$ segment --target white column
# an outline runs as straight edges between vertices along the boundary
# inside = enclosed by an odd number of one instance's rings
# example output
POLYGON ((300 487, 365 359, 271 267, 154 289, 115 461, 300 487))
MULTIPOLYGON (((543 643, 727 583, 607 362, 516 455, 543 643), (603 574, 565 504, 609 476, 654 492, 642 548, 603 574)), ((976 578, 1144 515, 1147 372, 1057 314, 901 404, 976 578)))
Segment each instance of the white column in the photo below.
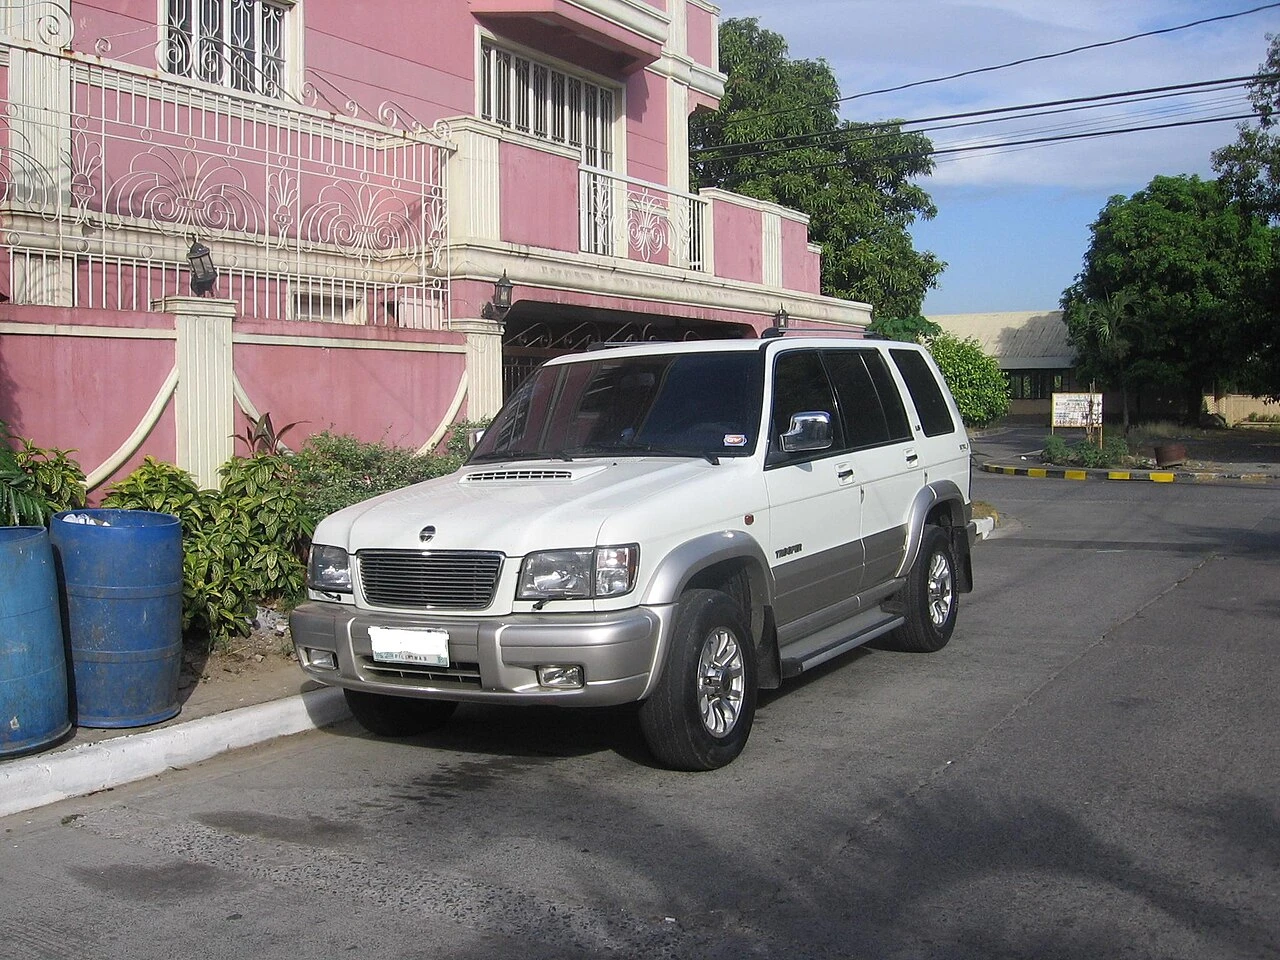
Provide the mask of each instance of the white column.
POLYGON ((177 461, 179 466, 189 471, 204 488, 216 488, 220 485, 219 468, 233 455, 235 434, 233 386, 232 322, 236 314, 236 301, 195 297, 170 297, 159 302, 157 310, 175 315, 177 364, 179 378, 175 400, 177 461))
POLYGON ((466 369, 468 380, 468 395, 467 418, 473 420, 494 416, 503 403, 502 364, 502 339, 504 328, 503 323, 481 319, 455 319, 449 324, 452 331, 464 333, 466 337, 466 369))
POLYGON ((781 218, 777 213, 763 212, 762 217, 762 281, 766 286, 781 287, 783 282, 781 218))
POLYGON ((448 188, 447 198, 450 241, 456 243, 471 241, 498 241, 500 237, 499 143, 497 138, 457 124, 453 128, 453 137, 459 148, 448 159, 448 188))

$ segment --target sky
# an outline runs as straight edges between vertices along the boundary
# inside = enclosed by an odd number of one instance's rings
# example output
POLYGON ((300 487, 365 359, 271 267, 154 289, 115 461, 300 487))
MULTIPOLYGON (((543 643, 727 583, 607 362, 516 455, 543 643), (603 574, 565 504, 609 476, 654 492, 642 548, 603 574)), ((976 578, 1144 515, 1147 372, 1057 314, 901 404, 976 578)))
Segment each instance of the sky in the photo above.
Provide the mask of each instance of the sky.
MULTIPOLYGON (((932 175, 920 181, 939 210, 933 221, 917 221, 911 230, 916 249, 931 251, 949 265, 923 304, 924 315, 979 312, 1053 310, 1078 273, 1090 239, 1090 226, 1111 195, 1133 195, 1158 175, 1192 174, 1212 178, 1211 151, 1235 140, 1237 120, 1033 146, 977 151, 940 157, 932 175)), ((721 18, 752 17, 787 41, 791 59, 824 59, 837 77, 843 97, 1054 53, 1262 7, 1269 0, 720 0, 721 18)), ((1267 33, 1280 33, 1280 6, 1247 15, 1095 49, 889 93, 857 97, 841 104, 841 118, 862 123, 897 117, 908 120, 1252 75, 1266 57, 1267 33)), ((984 125, 928 131, 936 149, 1095 130, 1239 115, 1249 111, 1245 89, 1234 86, 1157 100, 984 125)))

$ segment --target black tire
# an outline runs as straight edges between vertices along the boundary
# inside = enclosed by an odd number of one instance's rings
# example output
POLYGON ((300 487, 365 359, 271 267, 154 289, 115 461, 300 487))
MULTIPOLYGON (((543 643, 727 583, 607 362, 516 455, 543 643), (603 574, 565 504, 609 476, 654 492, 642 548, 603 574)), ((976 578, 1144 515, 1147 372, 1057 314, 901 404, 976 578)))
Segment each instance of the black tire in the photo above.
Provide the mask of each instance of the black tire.
POLYGON ((889 634, 885 647, 906 652, 935 652, 943 648, 952 636, 958 613, 958 593, 954 552, 946 532, 936 525, 927 525, 924 530, 919 552, 908 575, 906 585, 898 596, 903 606, 906 623, 889 634))
POLYGON ((727 594, 713 590, 690 590, 679 599, 672 639, 660 679, 652 695, 639 708, 639 720, 643 737, 655 758, 670 769, 701 771, 719 768, 733 761, 744 749, 753 722, 757 693, 757 676, 755 648, 741 608, 727 594))
POLYGON ((366 731, 379 736, 395 738, 416 736, 433 730, 447 722, 457 708, 455 701, 408 698, 344 689, 346 702, 356 720, 366 731))

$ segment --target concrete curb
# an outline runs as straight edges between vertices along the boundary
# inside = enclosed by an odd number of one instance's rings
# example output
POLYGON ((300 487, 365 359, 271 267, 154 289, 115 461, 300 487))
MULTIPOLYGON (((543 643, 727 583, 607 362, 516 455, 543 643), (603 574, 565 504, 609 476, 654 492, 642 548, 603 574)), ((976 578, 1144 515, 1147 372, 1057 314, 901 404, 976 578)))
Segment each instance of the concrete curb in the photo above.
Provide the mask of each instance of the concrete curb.
POLYGON ((1160 483, 1250 482, 1255 483, 1280 480, 1280 476, 1270 473, 1243 473, 1237 474, 1210 472, 1144 470, 1123 470, 1047 467, 1020 467, 988 462, 981 464, 981 471, 996 474, 1046 479, 1132 481, 1146 481, 1160 483))
POLYGON ((977 518, 973 521, 977 529, 977 537, 981 540, 989 538, 994 531, 996 524, 995 518, 988 517, 977 518))
POLYGON ((341 689, 328 687, 275 701, 241 708, 154 730, 81 745, 64 751, 40 754, 0 762, 0 817, 157 775, 170 768, 195 764, 227 751, 340 722, 350 716, 341 689))

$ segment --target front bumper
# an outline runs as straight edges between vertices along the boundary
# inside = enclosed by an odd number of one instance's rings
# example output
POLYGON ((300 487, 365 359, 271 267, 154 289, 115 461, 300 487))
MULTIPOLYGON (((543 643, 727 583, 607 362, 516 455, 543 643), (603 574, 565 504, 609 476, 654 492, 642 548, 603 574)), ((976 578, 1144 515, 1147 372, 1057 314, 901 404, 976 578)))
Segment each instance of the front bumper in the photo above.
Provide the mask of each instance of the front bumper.
POLYGON ((298 606, 290 615, 291 632, 302 668, 311 677, 326 684, 381 694, 477 702, 544 703, 583 706, 607 706, 637 701, 648 695, 665 651, 673 608, 669 606, 641 607, 601 614, 529 614, 490 618, 437 617, 369 611, 343 604, 309 601, 298 606), (369 634, 370 626, 447 630, 450 667, 374 662, 369 634), (538 684, 538 665, 582 665, 585 682, 582 687, 569 689, 544 687, 538 684), (337 669, 317 667, 315 650, 335 654, 337 669))

